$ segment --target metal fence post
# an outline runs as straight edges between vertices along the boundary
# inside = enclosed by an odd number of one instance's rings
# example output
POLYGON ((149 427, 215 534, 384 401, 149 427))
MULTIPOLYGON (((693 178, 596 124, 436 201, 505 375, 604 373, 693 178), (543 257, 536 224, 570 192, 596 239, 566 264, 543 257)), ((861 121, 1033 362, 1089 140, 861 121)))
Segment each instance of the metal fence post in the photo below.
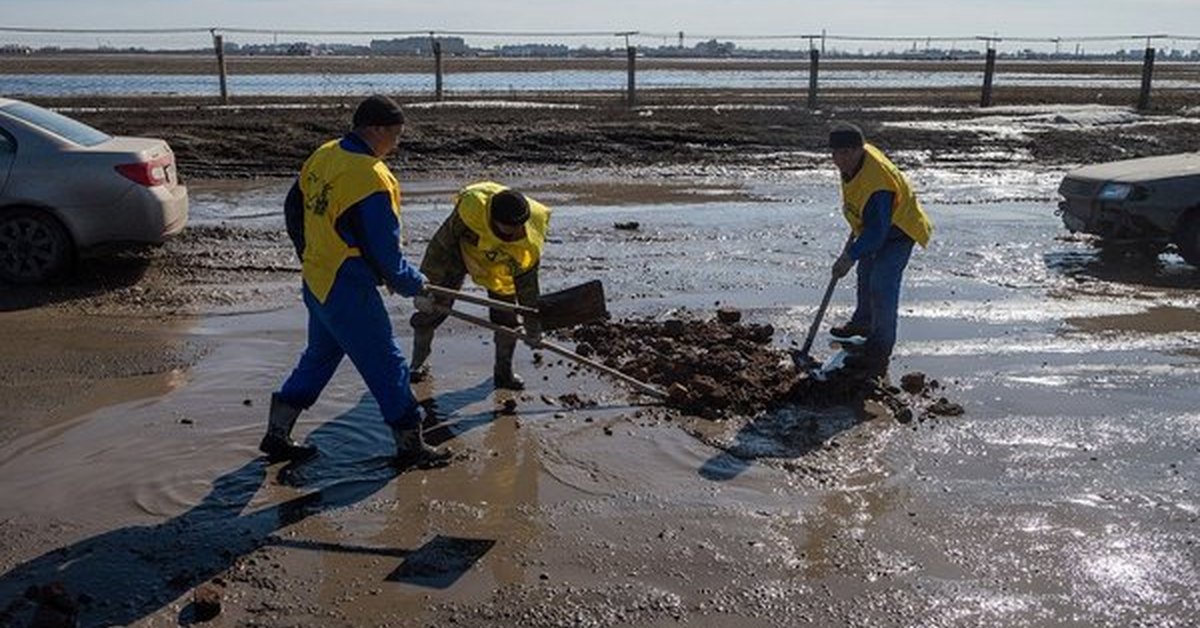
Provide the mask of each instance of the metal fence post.
POLYGON ((223 104, 229 103, 229 97, 227 85, 227 69, 223 46, 223 35, 217 34, 215 30, 211 31, 218 66, 220 97, 223 104))
POLYGON ((632 45, 627 47, 627 65, 628 73, 626 101, 628 107, 633 108, 636 104, 636 55, 637 47, 632 45))
POLYGON ((1150 109, 1150 97, 1152 82, 1153 68, 1156 52, 1155 48, 1148 46, 1145 51, 1140 94, 1137 107, 1139 111, 1144 111, 1150 109))
POLYGON ((986 55, 985 70, 980 105, 981 108, 986 108, 992 106, 993 102, 993 79, 995 71, 996 51, 989 43, 986 55))
POLYGON ((443 76, 442 47, 440 41, 435 39, 432 43, 432 47, 435 63, 435 100, 440 102, 444 99, 443 86, 443 76))
POLYGON ((818 72, 820 56, 820 50, 814 47, 810 51, 809 79, 807 105, 808 109, 816 109, 818 105, 818 72))

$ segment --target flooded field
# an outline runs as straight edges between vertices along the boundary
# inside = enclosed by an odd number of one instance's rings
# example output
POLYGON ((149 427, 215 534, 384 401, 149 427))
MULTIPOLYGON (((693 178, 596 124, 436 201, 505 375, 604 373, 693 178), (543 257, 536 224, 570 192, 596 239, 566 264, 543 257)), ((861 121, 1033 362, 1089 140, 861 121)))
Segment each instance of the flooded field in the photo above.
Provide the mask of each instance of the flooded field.
MULTIPOLYGON (((0 534, 0 624, 25 621, 34 611, 26 589, 60 580, 81 607, 81 625, 171 625, 196 621, 193 588, 216 581, 226 625, 705 626, 871 625, 876 626, 1187 626, 1200 611, 1200 273, 1169 252, 1152 261, 1102 258, 1086 240, 1067 237, 1053 210, 1060 171, 1020 167, 913 170, 937 230, 929 249, 915 253, 907 274, 893 377, 916 370, 935 378, 966 414, 901 424, 875 404, 777 410, 761 416, 710 421, 663 409, 553 357, 518 349, 518 366, 531 385, 524 394, 492 391, 490 334, 456 322, 442 327, 434 346, 433 379, 414 388, 440 420, 433 439, 455 448, 459 457, 448 469, 395 474, 387 464, 391 446, 376 405, 347 363, 296 431, 323 449, 321 458, 297 468, 266 467, 256 452, 268 398, 303 347, 305 316, 277 208, 288 181, 194 182, 191 234, 129 272, 142 281, 72 287, 0 316, 4 344, 35 338, 64 357, 58 362, 6 356, 0 375, 10 391, 0 452, 0 534), (118 356, 109 371, 74 367, 71 355, 118 356), (105 338, 98 317, 119 332, 105 338)), ((544 291, 601 278, 614 317, 712 317, 718 306, 737 307, 746 322, 771 324, 780 348, 802 342, 844 231, 832 172, 762 168, 717 169, 669 178, 658 172, 523 175, 510 181, 556 210, 542 275, 544 291)), ((446 212, 458 179, 404 179, 405 225, 415 259, 446 212)), ((836 292, 827 322, 844 321, 854 302, 849 280, 836 292)), ((410 304, 397 298, 393 321, 408 351, 410 304)))

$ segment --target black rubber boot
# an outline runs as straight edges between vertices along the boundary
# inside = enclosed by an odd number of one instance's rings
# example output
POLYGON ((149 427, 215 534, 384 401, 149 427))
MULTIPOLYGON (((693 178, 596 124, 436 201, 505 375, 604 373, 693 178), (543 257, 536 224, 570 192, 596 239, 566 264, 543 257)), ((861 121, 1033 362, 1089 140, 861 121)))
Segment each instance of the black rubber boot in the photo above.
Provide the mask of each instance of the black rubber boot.
POLYGON ((525 390, 525 384, 524 379, 513 371, 513 358, 517 342, 516 338, 497 334, 495 338, 495 345, 494 384, 496 388, 512 390, 525 390))
POLYGON ((863 380, 877 380, 886 381, 889 360, 885 358, 880 358, 866 354, 850 354, 844 359, 843 368, 846 375, 863 380))
POLYGON ((831 327, 829 331, 830 335, 835 338, 842 339, 858 336, 866 337, 869 333, 869 329, 864 326, 855 325, 849 322, 839 326, 831 327))
POLYGON ((318 453, 318 449, 314 446, 301 444, 291 439, 291 432, 301 411, 293 407, 280 399, 277 393, 272 393, 267 432, 260 443, 259 448, 272 463, 282 461, 301 462, 315 457, 318 453))
POLYGON ((401 470, 410 468, 427 469, 442 467, 448 465, 452 456, 452 452, 443 448, 436 448, 429 445, 424 441, 422 424, 418 423, 414 428, 398 428, 393 425, 392 430, 396 446, 396 454, 392 465, 401 470))
POLYGON ((417 383, 426 380, 430 373, 427 361, 431 354, 434 328, 414 328, 413 345, 411 360, 410 382, 417 383))

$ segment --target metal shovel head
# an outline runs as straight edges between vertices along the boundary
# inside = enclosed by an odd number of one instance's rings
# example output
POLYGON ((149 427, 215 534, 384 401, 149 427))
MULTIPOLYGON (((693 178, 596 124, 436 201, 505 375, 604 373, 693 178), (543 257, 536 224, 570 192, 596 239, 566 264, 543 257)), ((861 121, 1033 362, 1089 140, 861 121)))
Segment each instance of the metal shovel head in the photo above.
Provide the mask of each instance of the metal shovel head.
POLYGON ((539 317, 543 331, 569 327, 607 319, 608 315, 602 283, 597 279, 580 285, 555 292, 540 295, 538 304, 539 317))

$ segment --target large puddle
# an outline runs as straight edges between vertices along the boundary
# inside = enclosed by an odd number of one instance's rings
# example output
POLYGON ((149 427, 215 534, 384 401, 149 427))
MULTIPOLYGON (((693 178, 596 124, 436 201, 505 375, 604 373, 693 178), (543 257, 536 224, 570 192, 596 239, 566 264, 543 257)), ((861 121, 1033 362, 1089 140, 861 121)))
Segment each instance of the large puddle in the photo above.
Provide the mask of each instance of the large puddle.
MULTIPOLYGON (((168 390, 144 390, 65 422, 26 432, 0 447, 1 530, 17 541, 3 554, 0 599, 17 599, 30 583, 59 579, 91 597, 87 624, 163 623, 186 613, 190 588, 220 574, 229 582, 228 620, 270 622, 274 616, 337 625, 453 620, 463 625, 780 624, 801 616, 822 623, 953 625, 1186 624, 1200 611, 1196 482, 1200 479, 1200 274, 1171 253, 1142 266, 1099 258, 1086 242, 1066 238, 1050 201, 1039 200, 1053 174, 921 172, 937 231, 930 249, 915 254, 907 274, 895 373, 919 370, 939 379, 967 414, 905 426, 848 408, 789 409, 749 422, 669 419, 610 384, 548 357, 537 365, 523 347, 517 359, 531 386, 524 395, 492 391, 490 335, 454 322, 442 327, 435 345, 433 381, 415 387, 444 423, 433 433, 463 453, 449 469, 394 475, 386 463, 391 444, 373 401, 347 363, 296 431, 322 447, 322 457, 295 470, 266 469, 256 455, 267 399, 303 347, 303 306, 201 319, 181 334, 213 349, 168 390), (795 430, 814 430, 821 445, 795 446, 795 430), (596 406, 568 408, 559 397, 572 392, 596 406)), ((739 307, 748 321, 774 324, 776 344, 796 344, 808 330, 844 229, 831 176, 821 173, 726 173, 702 180, 596 181, 551 178, 516 182, 556 209, 542 276, 546 291, 601 278, 615 316, 709 315, 717 304, 739 307)), ((287 182, 193 184, 194 222, 278 225, 277 205, 287 182)), ((414 256, 449 210, 452 180, 407 183, 405 223, 414 256)), ((837 290, 827 321, 849 316, 852 288, 837 290)), ((408 350, 407 304, 397 300, 394 321, 408 350)))

